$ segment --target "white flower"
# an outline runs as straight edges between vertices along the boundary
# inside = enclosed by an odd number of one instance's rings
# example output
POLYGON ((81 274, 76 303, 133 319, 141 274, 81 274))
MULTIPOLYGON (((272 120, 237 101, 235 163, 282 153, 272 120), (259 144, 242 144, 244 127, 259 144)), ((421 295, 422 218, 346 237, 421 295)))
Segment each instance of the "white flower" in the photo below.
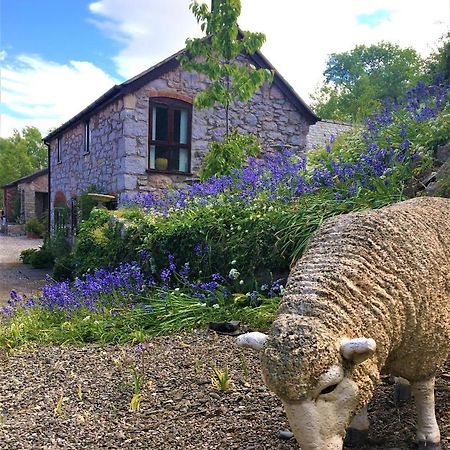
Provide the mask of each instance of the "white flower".
POLYGON ((174 289, 175 292, 179 292, 180 291, 180 287, 179 289, 178 287, 174 289))
POLYGON ((220 307, 220 305, 219 304, 215 304, 211 306, 215 309, 219 309, 220 307))
POLYGON ((262 285, 260 289, 262 290, 260 291, 266 291, 268 289, 268 285, 267 284, 263 284, 265 285, 262 285))
POLYGON ((236 280, 240 275, 239 271, 237 269, 233 268, 232 268, 229 273, 228 276, 231 280, 232 279, 236 280))
POLYGON ((237 262, 238 261, 234 260, 231 262, 231 265, 235 265, 237 262))
POLYGON ((240 280, 239 283, 241 285, 245 284, 244 283, 244 280, 240 280))

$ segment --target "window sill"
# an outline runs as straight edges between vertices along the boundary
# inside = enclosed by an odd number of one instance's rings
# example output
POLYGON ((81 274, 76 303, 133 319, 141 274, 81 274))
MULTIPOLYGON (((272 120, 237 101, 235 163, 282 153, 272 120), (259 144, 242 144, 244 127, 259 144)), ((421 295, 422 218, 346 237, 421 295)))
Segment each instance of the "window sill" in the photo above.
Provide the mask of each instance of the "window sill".
POLYGON ((170 171, 165 171, 153 169, 146 169, 146 173, 151 174, 159 174, 172 175, 192 176, 194 175, 190 172, 170 171))

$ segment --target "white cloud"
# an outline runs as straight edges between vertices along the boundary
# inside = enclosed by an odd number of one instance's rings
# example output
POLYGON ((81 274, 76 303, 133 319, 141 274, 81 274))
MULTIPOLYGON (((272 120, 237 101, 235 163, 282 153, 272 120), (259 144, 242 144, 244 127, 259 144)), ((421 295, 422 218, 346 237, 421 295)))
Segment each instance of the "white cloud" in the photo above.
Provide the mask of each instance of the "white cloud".
POLYGON ((118 73, 125 78, 130 78, 169 56, 184 47, 184 43, 187 38, 199 33, 195 19, 188 9, 191 0, 135 0, 131 2, 121 0, 99 0, 89 5, 89 9, 97 17, 92 22, 111 38, 124 45, 123 49, 113 58, 116 64, 118 73))
MULTIPOLYGON (((359 44, 372 44, 383 40, 395 42, 403 46, 412 46, 423 54, 429 53, 431 46, 449 27, 448 0, 429 0, 425 8, 422 3, 408 0, 360 0, 323 0, 312 2, 293 0, 278 0, 275 5, 272 0, 242 0, 242 14, 239 22, 243 29, 266 32, 267 42, 263 48, 264 53, 286 79, 292 84, 299 94, 306 99, 320 80, 328 54, 348 50, 359 44), (390 11, 390 19, 372 28, 357 23, 357 15, 370 14, 378 10, 390 11)), ((190 0, 132 0, 99 0, 90 5, 90 10, 97 16, 96 24, 125 47, 114 57, 119 73, 126 77, 131 77, 181 48, 185 39, 198 33, 194 18, 188 8, 190 0)))
POLYGON ((37 126, 45 135, 50 127, 56 127, 83 109, 116 83, 114 79, 90 62, 80 61, 71 61, 66 64, 62 64, 46 61, 37 56, 22 55, 10 62, 2 64, 2 105, 8 109, 8 113, 1 114, 0 131, 1 136, 7 136, 11 134, 13 128, 21 128, 26 125, 37 126))

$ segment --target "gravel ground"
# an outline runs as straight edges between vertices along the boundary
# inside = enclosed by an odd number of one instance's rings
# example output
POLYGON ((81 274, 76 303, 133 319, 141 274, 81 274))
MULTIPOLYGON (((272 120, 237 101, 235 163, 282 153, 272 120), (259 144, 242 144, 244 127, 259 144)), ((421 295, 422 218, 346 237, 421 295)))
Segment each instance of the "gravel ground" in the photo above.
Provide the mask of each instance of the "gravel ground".
MULTIPOLYGON (((277 398, 265 388, 260 378, 258 357, 250 350, 237 348, 232 338, 202 331, 155 339, 148 340, 144 354, 146 373, 140 412, 128 412, 132 391, 129 369, 118 365, 114 360, 123 360, 123 354, 136 355, 134 348, 129 346, 39 347, 18 350, 0 355, 0 450, 123 449, 206 449, 254 450, 271 449, 299 449, 294 439, 283 441, 278 436, 278 431, 290 428, 277 398), (212 366, 220 368, 229 367, 233 384, 229 391, 221 394, 213 388, 210 381, 212 366), (62 407, 57 409, 58 399, 62 399, 62 407)), ((393 403, 392 386, 384 382, 378 389, 370 408, 372 423, 369 446, 356 450, 414 449, 414 415, 411 403, 396 409, 393 403)), ((437 382, 437 406, 443 439, 442 450, 449 450, 450 422, 450 364, 437 382)))
POLYGON ((18 292, 27 293, 31 290, 39 289, 44 283, 45 276, 48 272, 46 270, 34 269, 29 266, 23 265, 19 260, 20 252, 25 249, 32 248, 37 248, 43 243, 42 239, 28 239, 25 237, 13 237, 0 234, 0 305, 5 303, 9 297, 9 292, 15 288, 18 292))

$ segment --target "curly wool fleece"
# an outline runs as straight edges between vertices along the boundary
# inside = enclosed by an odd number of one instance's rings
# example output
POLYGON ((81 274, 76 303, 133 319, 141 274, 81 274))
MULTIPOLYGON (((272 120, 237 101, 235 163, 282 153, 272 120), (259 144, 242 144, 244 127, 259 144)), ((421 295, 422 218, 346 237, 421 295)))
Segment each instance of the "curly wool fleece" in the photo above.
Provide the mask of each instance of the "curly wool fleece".
POLYGON ((285 294, 262 355, 262 372, 267 385, 282 399, 297 400, 307 396, 319 376, 336 363, 346 367, 339 352, 339 344, 342 338, 369 337, 376 341, 376 354, 361 365, 347 367, 348 375, 357 383, 359 390, 359 407, 365 405, 371 397, 382 371, 414 381, 430 379, 444 362, 450 350, 450 200, 441 198, 417 198, 384 208, 340 216, 327 221, 313 236, 303 256, 297 263, 291 273, 285 294))

